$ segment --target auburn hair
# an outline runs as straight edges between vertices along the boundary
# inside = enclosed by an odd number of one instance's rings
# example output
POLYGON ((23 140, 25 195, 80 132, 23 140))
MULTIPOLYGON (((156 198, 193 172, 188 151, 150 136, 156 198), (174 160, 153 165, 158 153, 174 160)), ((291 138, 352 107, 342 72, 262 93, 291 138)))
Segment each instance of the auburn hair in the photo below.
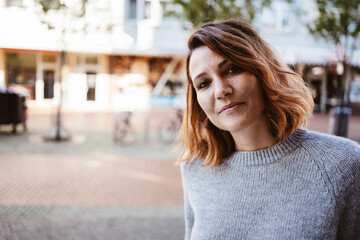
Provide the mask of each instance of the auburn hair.
POLYGON ((191 34, 188 40, 189 51, 186 63, 187 80, 186 89, 186 108, 180 132, 180 143, 185 147, 177 163, 191 161, 196 158, 202 159, 204 166, 214 167, 220 164, 235 151, 235 143, 229 132, 220 129, 212 124, 198 103, 195 89, 189 73, 189 62, 193 51, 198 48, 204 46, 229 61, 256 76, 262 93, 265 105, 264 114, 275 144, 292 134, 298 128, 305 125, 313 109, 313 101, 311 93, 302 78, 277 57, 270 47, 250 25, 244 21, 232 19, 207 23, 201 26, 191 34))

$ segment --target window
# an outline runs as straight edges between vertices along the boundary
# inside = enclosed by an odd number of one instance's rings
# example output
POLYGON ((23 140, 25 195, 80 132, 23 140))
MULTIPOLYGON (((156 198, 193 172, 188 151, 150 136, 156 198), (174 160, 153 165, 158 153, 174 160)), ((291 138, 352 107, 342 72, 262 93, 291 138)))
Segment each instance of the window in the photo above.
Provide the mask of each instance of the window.
POLYGON ((137 17, 137 4, 136 0, 130 0, 129 9, 129 19, 136 19, 137 17))
POLYGON ((150 19, 151 17, 151 1, 147 0, 146 2, 145 0, 144 13, 144 18, 146 19, 150 19))
POLYGON ((262 27, 269 29, 275 29, 276 27, 276 13, 275 9, 269 8, 265 8, 264 10, 263 8, 262 19, 262 27))
POLYGON ((51 63, 55 63, 56 61, 56 57, 55 55, 45 54, 43 55, 42 56, 42 62, 51 63))
POLYGON ((23 7, 23 0, 6 0, 5 3, 6 5, 4 6, 9 7, 23 7))
POLYGON ((292 26, 292 20, 293 22, 292 17, 293 13, 292 13, 289 11, 283 11, 282 17, 281 20, 281 25, 280 27, 283 32, 287 32, 291 30, 292 26))
POLYGON ((164 16, 165 11, 167 8, 169 4, 168 5, 167 1, 161 0, 160 3, 161 6, 160 11, 160 15, 162 19, 164 16))
POLYGON ((77 64, 82 65, 82 64, 89 65, 97 65, 99 61, 98 60, 98 56, 93 56, 77 55, 77 64))
POLYGON ((9 85, 19 85, 23 87, 28 89, 30 95, 30 99, 34 99, 35 93, 36 66, 36 55, 31 53, 15 53, 9 52, 5 54, 6 76, 8 86, 9 85))
POLYGON ((86 56, 85 61, 86 64, 93 64, 97 65, 98 63, 98 58, 95 56, 86 56))
POLYGON ((280 33, 283 33, 292 31, 294 22, 294 14, 288 4, 283 2, 275 2, 272 6, 268 8, 264 8, 262 13, 261 16, 261 27, 268 30, 273 31, 280 33))

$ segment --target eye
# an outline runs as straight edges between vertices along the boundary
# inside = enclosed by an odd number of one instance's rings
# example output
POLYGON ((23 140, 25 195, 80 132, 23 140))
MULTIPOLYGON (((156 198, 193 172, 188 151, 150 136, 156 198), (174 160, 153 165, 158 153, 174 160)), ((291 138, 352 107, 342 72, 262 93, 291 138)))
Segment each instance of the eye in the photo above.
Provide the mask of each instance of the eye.
POLYGON ((225 74, 225 75, 229 75, 241 73, 245 71, 245 70, 238 66, 234 65, 230 65, 227 69, 226 67, 225 74))
POLYGON ((196 86, 197 89, 199 90, 205 88, 209 85, 210 85, 210 81, 208 80, 201 80, 203 81, 199 81, 199 82, 196 86))
POLYGON ((227 73, 230 74, 234 73, 235 72, 235 68, 236 67, 232 66, 228 68, 227 73))

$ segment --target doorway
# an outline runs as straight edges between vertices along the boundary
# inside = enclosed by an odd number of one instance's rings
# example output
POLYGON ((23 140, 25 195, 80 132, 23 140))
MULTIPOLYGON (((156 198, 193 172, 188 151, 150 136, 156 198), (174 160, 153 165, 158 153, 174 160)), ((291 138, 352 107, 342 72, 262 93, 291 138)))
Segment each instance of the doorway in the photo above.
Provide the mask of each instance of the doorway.
POLYGON ((43 71, 44 89, 44 99, 52 99, 54 96, 54 87, 55 75, 55 71, 53 70, 45 70, 43 71))
POLYGON ((87 86, 87 101, 95 101, 96 99, 96 72, 86 72, 87 86))

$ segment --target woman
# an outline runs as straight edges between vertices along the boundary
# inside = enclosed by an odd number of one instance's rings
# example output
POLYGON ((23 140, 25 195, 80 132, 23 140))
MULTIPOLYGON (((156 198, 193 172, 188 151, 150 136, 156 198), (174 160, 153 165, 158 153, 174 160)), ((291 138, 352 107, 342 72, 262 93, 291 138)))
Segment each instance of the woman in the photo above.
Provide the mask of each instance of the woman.
POLYGON ((252 28, 246 23, 234 19, 204 24, 190 36, 188 43, 189 53, 187 60, 187 104, 181 132, 181 141, 185 148, 180 158, 185 198, 186 239, 200 240, 233 239, 360 239, 360 148, 358 144, 346 139, 308 131, 302 128, 312 112, 313 102, 311 95, 300 76, 288 68, 252 28))

